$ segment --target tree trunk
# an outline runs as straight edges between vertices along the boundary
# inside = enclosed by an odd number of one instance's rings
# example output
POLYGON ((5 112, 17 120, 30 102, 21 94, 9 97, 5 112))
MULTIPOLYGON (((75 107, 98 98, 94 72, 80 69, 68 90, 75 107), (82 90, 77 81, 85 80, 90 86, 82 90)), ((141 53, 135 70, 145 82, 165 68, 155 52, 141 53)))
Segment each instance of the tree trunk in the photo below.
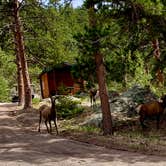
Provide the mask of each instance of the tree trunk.
POLYGON ((13 21, 15 28, 13 28, 17 31, 15 31, 15 35, 16 39, 15 40, 17 44, 16 45, 18 53, 17 54, 19 58, 16 59, 21 61, 18 62, 21 64, 22 72, 23 82, 25 95, 24 98, 24 109, 26 109, 32 106, 32 100, 31 91, 30 80, 29 76, 27 63, 26 58, 24 47, 23 34, 21 23, 19 16, 19 8, 18 1, 16 0, 14 0, 13 7, 13 11, 14 21, 13 21))
POLYGON ((105 68, 103 60, 103 58, 102 54, 98 53, 96 53, 95 57, 96 65, 96 69, 97 77, 99 88, 99 93, 101 102, 101 106, 103 119, 103 134, 106 135, 113 134, 112 124, 112 120, 110 108, 108 93, 106 82, 105 77, 106 79, 105 72, 106 74, 105 69, 105 68))
MULTIPOLYGON (((107 88, 106 82, 105 77, 106 79, 105 72, 106 74, 105 69, 103 58, 103 56, 100 51, 100 44, 98 38, 97 39, 98 33, 96 36, 95 32, 92 37, 93 42, 92 40, 94 50, 94 54, 96 66, 97 82, 98 80, 99 89, 99 93, 101 102, 102 116, 103 134, 105 135, 109 135, 113 134, 112 124, 112 120, 110 108, 108 93, 107 88)), ((94 31, 96 31, 97 23, 97 19, 94 7, 95 3, 94 1, 89 1, 88 9, 89 11, 89 20, 90 28, 94 31)))
POLYGON ((154 55, 156 59, 160 61, 160 52, 159 43, 158 39, 156 39, 152 41, 152 46, 154 49, 154 55))
POLYGON ((14 37, 15 49, 16 58, 17 72, 17 80, 18 94, 19 100, 18 105, 21 106, 23 105, 24 101, 24 96, 23 81, 22 72, 21 63, 19 57, 19 53, 17 39, 16 41, 17 37, 16 32, 16 27, 14 26, 12 30, 13 30, 14 37))
POLYGON ((154 50, 154 53, 153 51, 155 58, 159 63, 158 65, 159 65, 156 71, 156 77, 158 85, 159 86, 164 86, 164 74, 160 66, 161 66, 162 60, 161 62, 160 54, 160 50, 159 43, 158 39, 156 39, 152 41, 152 46, 154 50))
POLYGON ((18 89, 18 93, 19 101, 18 105, 22 106, 24 103, 24 88, 23 79, 22 72, 21 63, 20 62, 18 53, 16 53, 16 57, 17 61, 16 64, 17 62, 17 75, 18 89))

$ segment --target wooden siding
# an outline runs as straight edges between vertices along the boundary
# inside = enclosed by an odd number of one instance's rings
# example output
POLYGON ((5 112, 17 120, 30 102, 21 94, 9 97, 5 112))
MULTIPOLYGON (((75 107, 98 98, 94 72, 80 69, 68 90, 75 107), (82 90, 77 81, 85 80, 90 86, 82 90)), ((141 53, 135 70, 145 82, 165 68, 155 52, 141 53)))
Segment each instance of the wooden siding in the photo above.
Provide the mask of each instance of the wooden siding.
POLYGON ((41 88, 42 98, 47 98, 51 95, 50 94, 69 95, 67 94, 73 95, 79 91, 80 91, 80 83, 77 83, 81 81, 79 80, 75 80, 72 76, 71 71, 71 67, 69 66, 65 66, 61 68, 56 68, 51 70, 47 72, 41 73, 39 77, 40 81, 41 88))
POLYGON ((44 98, 48 98, 49 96, 49 91, 48 80, 47 73, 43 73, 45 74, 41 75, 41 85, 42 97, 44 98))
POLYGON ((57 84, 55 75, 55 71, 51 71, 47 73, 48 77, 49 93, 52 94, 50 93, 55 92, 56 94, 57 88, 57 84))
POLYGON ((69 87, 73 86, 74 82, 74 81, 71 75, 70 71, 63 71, 61 72, 56 72, 55 79, 56 79, 57 87, 61 87, 59 86, 64 85, 65 87, 69 87))

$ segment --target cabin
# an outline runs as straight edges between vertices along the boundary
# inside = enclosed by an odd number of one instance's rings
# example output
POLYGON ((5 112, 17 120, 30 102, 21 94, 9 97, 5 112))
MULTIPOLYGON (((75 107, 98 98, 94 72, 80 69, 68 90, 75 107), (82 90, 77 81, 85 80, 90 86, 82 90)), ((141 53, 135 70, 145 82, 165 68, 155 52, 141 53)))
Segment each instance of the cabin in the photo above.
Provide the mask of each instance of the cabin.
POLYGON ((82 90, 83 84, 83 80, 79 79, 75 79, 72 75, 71 71, 73 66, 67 63, 63 63, 63 64, 58 65, 51 69, 46 69, 39 75, 41 91, 42 98, 48 98, 51 94, 64 95, 73 95, 82 90))

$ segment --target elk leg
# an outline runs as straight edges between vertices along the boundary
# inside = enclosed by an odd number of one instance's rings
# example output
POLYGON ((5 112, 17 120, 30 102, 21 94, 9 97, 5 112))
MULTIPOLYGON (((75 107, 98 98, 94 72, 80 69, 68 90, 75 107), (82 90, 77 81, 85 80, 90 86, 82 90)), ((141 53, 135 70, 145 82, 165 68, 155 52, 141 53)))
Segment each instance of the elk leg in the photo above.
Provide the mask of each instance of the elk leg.
POLYGON ((96 106, 96 102, 95 95, 93 99, 94 106, 96 106))
POLYGON ((50 131, 50 135, 52 132, 51 120, 49 121, 50 131))
POLYGON ((58 136, 58 129, 57 124, 55 119, 54 122, 57 134, 58 136))
POLYGON ((148 127, 144 124, 144 122, 145 117, 144 116, 140 116, 140 122, 143 129, 146 128, 148 127))
POLYGON ((156 123, 157 131, 159 129, 160 117, 160 115, 157 115, 156 119, 157 121, 157 125, 156 123))
POLYGON ((47 124, 47 120, 45 120, 45 124, 47 129, 48 134, 49 133, 49 129, 47 124))
POLYGON ((40 132, 40 127, 42 116, 41 115, 41 111, 40 114, 39 125, 38 132, 40 132))
POLYGON ((92 96, 90 96, 90 100, 91 106, 93 105, 93 101, 92 96))

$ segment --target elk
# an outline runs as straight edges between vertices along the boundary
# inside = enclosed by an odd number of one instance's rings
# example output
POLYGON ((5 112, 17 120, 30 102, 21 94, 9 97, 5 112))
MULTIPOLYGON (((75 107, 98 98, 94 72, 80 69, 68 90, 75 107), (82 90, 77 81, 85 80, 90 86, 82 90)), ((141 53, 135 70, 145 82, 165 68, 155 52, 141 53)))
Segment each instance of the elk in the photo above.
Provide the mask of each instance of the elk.
POLYGON ((57 136, 58 134, 58 130, 56 120, 57 122, 57 114, 55 104, 55 100, 58 98, 56 97, 51 96, 50 98, 51 100, 51 107, 47 105, 42 105, 39 109, 40 116, 39 121, 39 125, 38 132, 40 132, 40 125, 43 117, 47 130, 47 132, 51 134, 52 132, 51 120, 52 121, 54 121, 54 123, 56 130, 57 136), (50 130, 49 129, 47 123, 48 122, 49 122, 50 130))
POLYGON ((140 118, 139 118, 142 128, 146 128, 146 125, 144 124, 144 120, 149 117, 155 116, 156 118, 157 123, 156 124, 157 129, 159 129, 160 118, 163 113, 165 108, 166 108, 166 96, 165 94, 162 98, 161 96, 161 101, 154 101, 147 103, 143 104, 140 106, 140 110, 139 112, 140 118))
POLYGON ((99 91, 97 89, 93 88, 92 87, 89 91, 90 99, 91 106, 97 105, 96 104, 96 99, 99 95, 99 91))

